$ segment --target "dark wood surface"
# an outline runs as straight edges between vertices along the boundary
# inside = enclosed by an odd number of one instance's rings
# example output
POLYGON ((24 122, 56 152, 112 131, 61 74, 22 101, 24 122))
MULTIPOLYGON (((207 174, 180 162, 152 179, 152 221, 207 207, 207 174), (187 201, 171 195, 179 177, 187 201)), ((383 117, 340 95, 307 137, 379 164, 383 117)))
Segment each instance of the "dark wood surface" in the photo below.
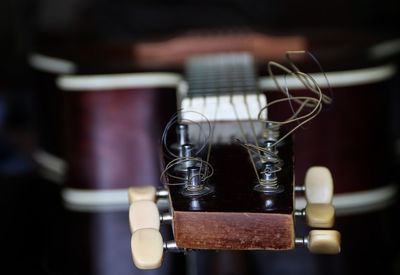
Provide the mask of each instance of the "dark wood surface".
POLYGON ((267 194, 254 191, 254 187, 258 182, 252 165, 247 150, 237 143, 213 145, 211 153, 210 162, 215 170, 214 174, 206 183, 214 188, 214 192, 200 197, 193 197, 182 195, 183 186, 175 185, 169 186, 171 207, 174 219, 174 236, 178 245, 186 248, 209 249, 271 249, 275 250, 284 249, 292 249, 294 244, 293 199, 293 156, 292 141, 289 137, 279 148, 279 155, 283 160, 284 164, 281 171, 277 173, 279 183, 284 189, 283 193, 267 194))
POLYGON ((178 185, 173 186, 169 186, 171 196, 172 204, 174 211, 220 212, 259 213, 273 213, 292 214, 293 210, 293 159, 292 142, 289 137, 285 142, 284 146, 279 147, 279 155, 283 159, 284 163, 281 171, 277 173, 279 184, 284 187, 284 192, 276 194, 268 194, 257 192, 253 190, 254 186, 258 183, 257 178, 246 149, 236 143, 226 144, 216 144, 212 146, 210 161, 214 169, 214 175, 206 182, 213 187, 215 192, 196 198, 185 196, 181 193, 183 187, 178 185), (195 198, 198 206, 195 210, 190 206, 195 198))

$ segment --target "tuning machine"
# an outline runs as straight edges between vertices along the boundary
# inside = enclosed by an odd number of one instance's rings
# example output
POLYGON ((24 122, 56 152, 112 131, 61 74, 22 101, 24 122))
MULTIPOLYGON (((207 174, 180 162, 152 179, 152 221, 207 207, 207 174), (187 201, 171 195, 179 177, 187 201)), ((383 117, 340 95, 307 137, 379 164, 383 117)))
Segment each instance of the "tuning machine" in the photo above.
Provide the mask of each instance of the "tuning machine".
POLYGON ((332 176, 328 168, 319 166, 309 168, 306 174, 304 186, 295 188, 296 191, 304 192, 307 204, 305 209, 295 212, 295 215, 300 216, 305 216, 307 224, 311 227, 322 228, 329 228, 333 226, 335 217, 335 209, 332 204, 333 192, 333 181, 332 176))
POLYGON ((341 236, 339 231, 335 230, 312 230, 309 232, 309 236, 302 238, 296 238, 295 243, 297 247, 307 247, 311 253, 322 254, 336 254, 340 253, 341 247, 341 236))
MULTIPOLYGON (((334 225, 335 217, 335 209, 332 204, 333 192, 333 179, 331 173, 328 168, 320 166, 316 166, 308 169, 306 174, 304 186, 296 187, 295 190, 299 192, 304 192, 307 203, 305 209, 295 212, 295 216, 301 216, 305 217, 307 225, 314 228, 330 228, 334 225)), ((340 253, 340 232, 333 230, 311 230, 309 236, 305 238, 296 238, 296 245, 307 246, 312 253, 335 254, 340 253)))
POLYGON ((165 190, 156 190, 156 188, 152 186, 146 186, 142 187, 133 187, 129 189, 129 197, 131 202, 129 210, 129 223, 132 234, 131 245, 132 258, 136 266, 141 269, 154 269, 161 266, 165 251, 178 252, 185 251, 182 249, 178 248, 174 241, 170 241, 164 242, 160 230, 160 223, 168 223, 172 222, 172 215, 169 213, 160 214, 155 202, 156 198, 167 195, 169 193, 165 190))

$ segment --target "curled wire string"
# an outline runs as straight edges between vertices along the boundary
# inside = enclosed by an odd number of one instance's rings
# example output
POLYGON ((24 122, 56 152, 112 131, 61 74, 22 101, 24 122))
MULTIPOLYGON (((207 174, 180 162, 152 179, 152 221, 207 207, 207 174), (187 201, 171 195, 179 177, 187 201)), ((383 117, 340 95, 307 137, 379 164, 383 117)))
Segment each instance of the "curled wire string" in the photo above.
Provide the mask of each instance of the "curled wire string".
POLYGON ((292 69, 290 69, 276 62, 272 61, 268 62, 268 70, 269 74, 275 83, 277 87, 286 97, 269 102, 258 112, 258 120, 263 123, 271 124, 278 129, 282 125, 297 122, 297 125, 292 128, 288 133, 278 139, 272 144, 267 147, 262 147, 257 144, 255 145, 238 141, 240 145, 246 148, 250 152, 256 153, 263 152, 264 156, 260 155, 260 159, 263 163, 270 157, 277 157, 277 154, 272 151, 271 149, 286 138, 300 127, 316 117, 321 112, 323 103, 330 105, 332 102, 332 98, 323 93, 315 79, 310 75, 299 70, 289 56, 292 54, 308 54, 318 66, 323 73, 328 84, 329 89, 332 95, 333 94, 328 80, 326 75, 317 59, 310 53, 306 51, 289 51, 285 53, 292 69), (268 120, 268 109, 271 106, 282 102, 288 102, 291 108, 293 115, 285 120, 281 121, 268 120), (289 91, 286 79, 287 75, 291 75, 300 81, 306 89, 312 92, 315 96, 293 96, 289 91), (285 88, 282 87, 277 80, 272 68, 277 68, 285 72, 285 88), (305 114, 300 116, 300 114, 305 108, 311 108, 311 110, 305 114), (292 102, 296 103, 300 106, 295 110, 294 110, 292 102), (261 118, 264 111, 266 112, 266 119, 261 118))
POLYGON ((289 62, 292 68, 296 71, 300 71, 294 63, 292 59, 291 60, 290 55, 297 54, 307 54, 314 62, 323 75, 327 84, 331 100, 332 103, 334 96, 333 90, 331 86, 328 78, 321 64, 318 60, 311 52, 304 50, 302 51, 287 51, 286 54, 286 58, 289 62))
MULTIPOLYGON (((176 122, 180 120, 182 112, 183 113, 189 113, 187 112, 195 113, 203 117, 207 123, 209 128, 208 135, 204 133, 204 141, 202 145, 196 152, 195 155, 197 155, 204 150, 204 148, 208 145, 211 134, 211 125, 208 119, 203 114, 193 111, 187 111, 183 112, 181 111, 177 111, 171 118, 167 124, 163 132, 162 137, 162 143, 163 147, 168 154, 172 157, 175 158, 179 158, 179 156, 171 151, 168 147, 167 142, 167 137, 170 129, 176 122)), ((199 131, 200 133, 204 132, 201 123, 196 122, 189 119, 184 119, 184 121, 187 121, 197 125, 199 127, 199 131)))
POLYGON ((278 158, 278 153, 272 151, 268 148, 263 147, 259 146, 249 143, 242 142, 241 140, 237 139, 235 139, 234 142, 237 143, 243 147, 247 150, 254 154, 258 154, 262 163, 264 163, 268 161, 268 159, 273 158, 278 158), (264 153, 265 154, 259 154, 260 151, 264 153))
MULTIPOLYGON (((332 100, 329 96, 323 94, 318 84, 312 76, 302 72, 292 63, 292 70, 274 61, 270 61, 268 64, 268 72, 278 88, 286 97, 269 102, 265 107, 261 108, 258 114, 258 121, 274 125, 278 130, 281 125, 296 122, 299 124, 293 127, 290 131, 270 145, 264 148, 258 145, 258 143, 255 145, 248 143, 239 120, 237 119, 244 141, 239 143, 242 146, 247 149, 259 182, 260 184, 264 184, 258 174, 253 158, 252 154, 258 154, 262 162, 268 161, 268 158, 277 157, 277 154, 272 151, 272 148, 286 138, 297 129, 317 116, 322 111, 322 103, 330 104, 332 100), (314 96, 292 96, 290 93, 287 84, 285 89, 279 84, 272 70, 273 66, 286 72, 285 78, 288 74, 298 79, 304 86, 306 88, 314 94, 314 96), (293 115, 284 121, 274 121, 268 119, 268 107, 275 104, 288 101, 293 111, 293 115), (309 112, 300 116, 300 113, 307 107, 312 109, 309 112), (295 112, 293 108, 292 101, 300 105, 295 112), (263 111, 267 111, 266 120, 261 117, 263 111), (261 156, 261 152, 264 152, 264 156, 261 156)), ((238 116, 234 107, 235 115, 238 116)), ((232 106, 234 106, 231 99, 232 106)), ((264 171, 262 174, 267 172, 264 171)))
MULTIPOLYGON (((214 114, 214 121, 211 132, 210 137, 209 144, 207 152, 206 160, 208 163, 211 155, 211 151, 214 139, 215 128, 216 126, 217 115, 219 108, 220 102, 220 98, 218 94, 217 99, 217 103, 216 108, 214 114)), ((204 172, 207 173, 208 167, 207 165, 204 172)))
POLYGON ((291 97, 291 94, 290 96, 289 89, 287 83, 287 74, 288 76, 287 72, 284 77, 285 83, 285 88, 286 94, 288 98, 288 102, 290 106, 292 112, 294 116, 295 117, 296 117, 296 113, 293 106, 291 99, 290 101, 291 97))
POLYGON ((191 161, 199 163, 200 165, 200 172, 202 169, 203 165, 208 168, 203 170, 203 173, 200 173, 201 179, 201 181, 205 181, 209 178, 214 174, 214 170, 211 164, 207 161, 200 159, 202 158, 190 157, 181 157, 174 159, 167 164, 165 168, 162 172, 160 178, 161 183, 164 185, 183 185, 187 183, 189 179, 172 174, 168 172, 171 169, 180 164, 185 164, 183 163, 191 161), (164 181, 165 177, 166 176, 171 179, 181 180, 181 182, 177 182, 173 183, 164 181))
MULTIPOLYGON (((294 71, 276 62, 272 61, 271 60, 268 64, 268 71, 272 79, 276 85, 279 90, 286 95, 287 94, 285 89, 281 86, 277 80, 275 75, 272 70, 273 67, 280 69, 286 73, 298 79, 304 86, 306 88, 313 93, 319 96, 322 96, 322 102, 328 104, 332 103, 332 99, 328 96, 322 93, 321 88, 320 90, 319 86, 312 76, 306 73, 299 71, 294 71)), ((302 103, 298 101, 294 102, 300 103, 302 103)), ((312 105, 310 106, 306 106, 308 107, 312 107, 312 105)))
MULTIPOLYGON (((292 118, 296 118, 297 116, 302 110, 307 103, 307 100, 306 100, 301 104, 300 108, 299 108, 295 111, 293 106, 291 98, 292 98, 291 94, 289 92, 289 88, 287 84, 287 74, 288 76, 287 72, 284 76, 285 84, 285 88, 287 99, 288 102, 293 115, 292 118)), ((295 121, 299 124, 300 122, 299 120, 295 121)), ((301 128, 305 129, 302 124, 301 128)))
POLYGON ((286 96, 285 98, 278 99, 268 103, 266 106, 261 109, 258 115, 259 122, 270 123, 280 126, 284 124, 288 124, 294 122, 298 122, 298 125, 294 127, 286 134, 274 143, 271 147, 276 145, 300 127, 314 118, 319 114, 322 109, 322 102, 329 104, 332 102, 331 98, 323 94, 318 84, 313 77, 308 74, 299 71, 297 67, 295 67, 295 72, 278 63, 272 61, 268 63, 268 70, 273 80, 277 86, 286 96), (272 70, 272 67, 276 67, 297 78, 308 90, 317 95, 317 97, 307 96, 292 96, 287 90, 282 88, 278 82, 272 70), (300 105, 295 113, 289 118, 283 121, 275 121, 266 119, 261 119, 262 112, 272 105, 287 101, 293 101, 300 105), (311 111, 299 117, 300 112, 306 107, 310 107, 311 111))

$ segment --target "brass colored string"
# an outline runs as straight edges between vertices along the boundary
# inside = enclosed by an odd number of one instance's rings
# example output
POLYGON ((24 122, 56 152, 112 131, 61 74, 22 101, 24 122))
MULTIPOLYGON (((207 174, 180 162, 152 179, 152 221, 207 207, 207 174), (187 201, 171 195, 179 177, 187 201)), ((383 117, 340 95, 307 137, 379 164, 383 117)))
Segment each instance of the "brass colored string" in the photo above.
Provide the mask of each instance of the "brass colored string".
MULTIPOLYGON (((212 130, 210 138, 210 142, 208 148, 206 160, 208 164, 211 154, 211 147, 212 149, 214 135, 216 123, 218 110, 220 102, 220 97, 218 94, 217 99, 217 104, 215 110, 212 130)), ((207 165, 205 168, 205 173, 207 173, 208 167, 207 165)))
POLYGON ((261 109, 258 115, 259 122, 270 123, 280 126, 298 121, 300 123, 292 129, 273 144, 270 146, 275 146, 300 127, 314 118, 322 111, 322 103, 330 104, 332 101, 330 97, 323 94, 318 84, 313 77, 298 70, 298 68, 293 65, 295 72, 278 63, 272 61, 268 63, 268 70, 273 80, 277 86, 287 97, 275 100, 269 103, 261 109), (279 68, 298 79, 308 90, 316 94, 319 97, 303 96, 292 97, 290 93, 281 87, 272 71, 272 67, 276 67, 279 68), (300 105, 292 116, 286 120, 282 121, 273 121, 268 119, 268 109, 271 105, 286 101, 294 101, 300 105), (312 107, 311 111, 302 116, 298 116, 305 107, 312 107), (262 119, 261 115, 264 110, 267 112, 266 119, 262 119))
MULTIPOLYGON (((248 142, 243 128, 243 127, 240 121, 238 113, 232 99, 233 97, 231 94, 230 104, 231 104, 235 114, 237 123, 238 123, 243 139, 247 145, 248 142)), ((255 163, 252 155, 250 150, 247 150, 248 153, 254 170, 258 181, 260 184, 261 180, 260 177, 259 177, 255 163)))
MULTIPOLYGON (((278 88, 286 97, 269 102, 262 108, 260 110, 258 114, 258 120, 263 123, 267 123, 275 125, 279 128, 281 125, 288 124, 298 121, 298 125, 294 126, 290 131, 281 137, 270 146, 271 147, 275 146, 299 128, 313 119, 322 111, 322 103, 331 104, 332 100, 328 95, 323 94, 318 84, 313 77, 299 70, 289 56, 292 54, 303 54, 307 51, 287 51, 286 56, 292 69, 290 69, 276 62, 272 61, 268 62, 268 72, 278 88), (302 83, 306 89, 312 92, 315 96, 292 96, 287 89, 284 89, 277 80, 272 70, 273 67, 277 68, 294 77, 302 83), (268 114, 269 106, 286 101, 290 102, 292 101, 299 104, 298 108, 294 111, 292 116, 283 121, 274 121, 268 119, 268 114), (309 112, 300 116, 300 113, 307 107, 312 108, 309 112), (266 119, 261 118, 264 111, 266 112, 266 119)), ((251 152, 265 152, 269 155, 273 156, 275 154, 268 148, 263 148, 256 144, 255 145, 248 143, 246 139, 244 139, 244 143, 239 141, 239 144, 247 149, 251 156, 251 152)))
MULTIPOLYGON (((214 171, 213 167, 209 161, 211 153, 211 149, 213 144, 213 140, 215 128, 218 109, 220 102, 219 95, 217 98, 217 104, 214 115, 214 121, 213 126, 211 129, 211 133, 207 151, 207 156, 205 161, 200 158, 194 157, 179 157, 174 159, 167 164, 162 172, 160 176, 160 181, 165 185, 182 185, 186 184, 189 179, 181 177, 168 173, 170 169, 179 164, 188 161, 194 161, 200 163, 200 172, 203 165, 205 166, 204 171, 201 175, 202 181, 205 181, 213 175, 214 171), (176 179, 182 182, 171 183, 169 182, 167 183, 163 181, 164 176, 168 176, 168 178, 176 179), (210 174, 208 174, 208 170, 210 170, 210 174)), ((205 103, 205 96, 204 101, 205 103)))
MULTIPOLYGON (((267 153, 271 156, 273 156, 277 157, 277 153, 274 153, 267 149, 262 147, 260 147, 250 143, 245 143, 237 139, 234 141, 246 149, 256 154, 259 150, 260 151, 267 153)), ((261 155, 261 159, 264 163, 266 161, 266 157, 262 156, 261 155)))
MULTIPOLYGON (((249 107, 247 100, 247 95, 245 92, 244 96, 244 100, 246 108, 246 109, 249 119, 250 126, 253 136, 255 142, 257 147, 259 147, 257 136, 254 126, 249 107)), ((261 160, 261 153, 258 149, 258 152, 257 152, 261 160)))

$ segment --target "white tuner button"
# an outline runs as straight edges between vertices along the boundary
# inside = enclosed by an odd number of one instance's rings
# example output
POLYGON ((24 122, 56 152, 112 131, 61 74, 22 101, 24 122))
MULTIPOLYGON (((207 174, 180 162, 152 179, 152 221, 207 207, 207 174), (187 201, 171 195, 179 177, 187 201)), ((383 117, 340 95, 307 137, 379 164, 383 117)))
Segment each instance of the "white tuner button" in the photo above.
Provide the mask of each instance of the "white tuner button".
POLYGON ((306 222, 308 226, 318 228, 330 228, 334 225, 335 217, 335 209, 333 205, 329 204, 318 204, 314 203, 312 204, 307 204, 305 211, 306 222))
POLYGON ((311 230, 308 239, 308 248, 311 253, 324 254, 336 254, 340 253, 341 247, 341 236, 339 232, 335 230, 311 230))
POLYGON ((163 259, 164 250, 163 249, 163 240, 161 235, 159 231, 155 229, 148 228, 146 229, 139 229, 133 233, 131 240, 131 244, 132 258, 136 267, 140 269, 154 269, 160 267, 163 259))
POLYGON ((320 166, 316 166, 309 168, 306 174, 305 179, 305 196, 308 203, 320 203, 329 204, 332 202, 333 194, 333 181, 332 176, 328 168, 320 166))
POLYGON ((132 203, 135 201, 145 200, 154 201, 156 200, 156 188, 153 186, 141 186, 137 187, 132 187, 128 188, 129 203, 131 204, 132 203))
POLYGON ((131 204, 129 211, 129 221, 132 234, 133 233, 138 230, 148 228, 159 230, 160 226, 160 218, 158 209, 156 204, 152 201, 136 201, 131 204))

